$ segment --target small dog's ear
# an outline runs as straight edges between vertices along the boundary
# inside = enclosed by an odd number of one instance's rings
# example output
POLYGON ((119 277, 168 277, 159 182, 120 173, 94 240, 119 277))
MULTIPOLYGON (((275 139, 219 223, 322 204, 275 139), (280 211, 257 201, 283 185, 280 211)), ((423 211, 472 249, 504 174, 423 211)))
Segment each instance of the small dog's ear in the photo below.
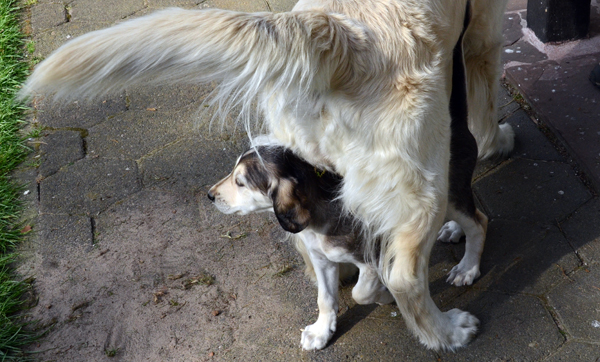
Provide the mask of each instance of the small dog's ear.
POLYGON ((296 187, 296 183, 287 179, 283 179, 275 188, 271 193, 271 197, 273 201, 273 209, 278 220, 283 229, 292 233, 297 233, 303 230, 308 226, 310 219, 310 212, 304 205, 306 202, 306 197, 303 196, 296 187))

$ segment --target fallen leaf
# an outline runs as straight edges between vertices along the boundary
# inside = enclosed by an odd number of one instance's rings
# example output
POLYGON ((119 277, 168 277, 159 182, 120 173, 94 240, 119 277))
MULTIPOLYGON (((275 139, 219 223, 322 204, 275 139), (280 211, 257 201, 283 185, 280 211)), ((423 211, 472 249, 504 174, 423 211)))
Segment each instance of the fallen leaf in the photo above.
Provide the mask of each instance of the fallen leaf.
POLYGON ((154 303, 158 303, 160 301, 160 297, 164 296, 166 293, 162 291, 158 291, 158 292, 153 293, 154 299, 154 303))
POLYGON ((29 225, 25 225, 27 226, 23 227, 20 232, 23 234, 25 234, 31 231, 32 229, 33 228, 29 225))
POLYGON ((170 280, 176 280, 181 278, 186 274, 184 273, 179 273, 181 274, 168 275, 167 279, 168 278, 170 280))

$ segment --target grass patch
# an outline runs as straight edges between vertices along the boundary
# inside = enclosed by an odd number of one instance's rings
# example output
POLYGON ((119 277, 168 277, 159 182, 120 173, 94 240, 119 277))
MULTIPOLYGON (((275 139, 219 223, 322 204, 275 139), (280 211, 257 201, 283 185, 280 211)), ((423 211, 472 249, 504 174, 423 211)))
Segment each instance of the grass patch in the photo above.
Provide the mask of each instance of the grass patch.
POLYGON ((104 352, 106 356, 111 358, 116 356, 119 351, 119 348, 113 348, 109 349, 105 349, 104 352))
POLYGON ((26 282, 16 282, 10 264, 16 259, 12 251, 22 237, 22 227, 19 223, 21 206, 18 199, 20 189, 8 176, 23 160, 29 151, 19 131, 23 124, 24 106, 13 99, 15 95, 28 73, 29 65, 24 59, 23 55, 26 48, 19 21, 20 11, 18 0, 0 0, 0 176, 0 361, 24 360, 21 348, 32 342, 34 336, 25 330, 25 323, 15 314, 24 307, 23 294, 29 286, 26 282))

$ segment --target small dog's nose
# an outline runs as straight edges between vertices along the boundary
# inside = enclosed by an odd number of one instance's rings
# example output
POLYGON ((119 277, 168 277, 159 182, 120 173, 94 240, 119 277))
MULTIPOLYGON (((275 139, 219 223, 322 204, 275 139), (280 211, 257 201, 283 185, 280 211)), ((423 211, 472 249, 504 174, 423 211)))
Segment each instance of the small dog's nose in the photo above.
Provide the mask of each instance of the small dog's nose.
POLYGON ((210 192, 212 191, 208 191, 207 196, 208 197, 210 201, 214 202, 215 200, 215 196, 210 192))

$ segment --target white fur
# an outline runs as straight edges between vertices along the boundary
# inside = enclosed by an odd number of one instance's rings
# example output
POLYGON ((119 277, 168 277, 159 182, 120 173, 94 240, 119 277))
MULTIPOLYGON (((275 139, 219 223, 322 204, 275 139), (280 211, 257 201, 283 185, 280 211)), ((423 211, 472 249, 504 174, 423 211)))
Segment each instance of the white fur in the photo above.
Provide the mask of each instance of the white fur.
POLYGON ((238 187, 236 183, 245 184, 245 180, 242 166, 235 168, 233 172, 219 182, 214 188, 218 187, 220 191, 217 196, 214 202, 215 206, 222 212, 226 214, 232 214, 245 215, 254 212, 273 211, 273 206, 272 201, 268 196, 245 187, 238 187))
POLYGON ((459 243, 461 238, 465 235, 464 231, 456 221, 451 220, 444 224, 438 233, 438 240, 442 242, 449 243, 459 243))
MULTIPOLYGON (((256 97, 272 136, 314 165, 334 169, 345 177, 341 197, 347 209, 365 224, 368 231, 382 239, 379 270, 384 283, 393 294, 409 327, 428 348, 452 349, 466 344, 475 331, 476 319, 463 312, 440 312, 429 296, 427 274, 430 250, 443 221, 447 203, 450 124, 448 105, 451 86, 450 76, 452 52, 462 28, 466 0, 301 0, 292 12, 279 14, 263 13, 249 14, 217 10, 199 11, 172 9, 122 23, 112 28, 90 33, 68 43, 37 66, 23 89, 22 95, 39 91, 56 92, 57 97, 91 97, 137 84, 152 82, 164 83, 222 81, 212 103, 221 113, 238 104, 247 116, 256 97)), ((469 90, 469 122, 483 158, 512 149, 512 131, 508 125, 498 127, 495 117, 503 9, 506 1, 473 0, 472 22, 464 40, 469 90)))
POLYGON ((450 207, 448 211, 447 217, 456 221, 450 221, 446 223, 438 233, 438 240, 445 242, 459 243, 461 236, 466 236, 466 241, 465 254, 459 263, 451 269, 447 282, 457 286, 471 285, 476 278, 480 276, 480 261, 484 246, 488 220, 486 216, 477 209, 474 219, 450 207))
POLYGON ((309 229, 307 229, 295 235, 300 240, 307 250, 310 262, 316 275, 318 291, 318 298, 319 316, 315 323, 304 328, 301 339, 302 348, 306 350, 322 349, 332 337, 336 329, 338 306, 338 297, 339 263, 353 263, 359 268, 359 279, 352 291, 353 298, 359 304, 388 304, 394 301, 393 297, 381 282, 376 270, 369 265, 358 261, 349 253, 343 249, 333 248, 326 242, 326 237, 309 229))

